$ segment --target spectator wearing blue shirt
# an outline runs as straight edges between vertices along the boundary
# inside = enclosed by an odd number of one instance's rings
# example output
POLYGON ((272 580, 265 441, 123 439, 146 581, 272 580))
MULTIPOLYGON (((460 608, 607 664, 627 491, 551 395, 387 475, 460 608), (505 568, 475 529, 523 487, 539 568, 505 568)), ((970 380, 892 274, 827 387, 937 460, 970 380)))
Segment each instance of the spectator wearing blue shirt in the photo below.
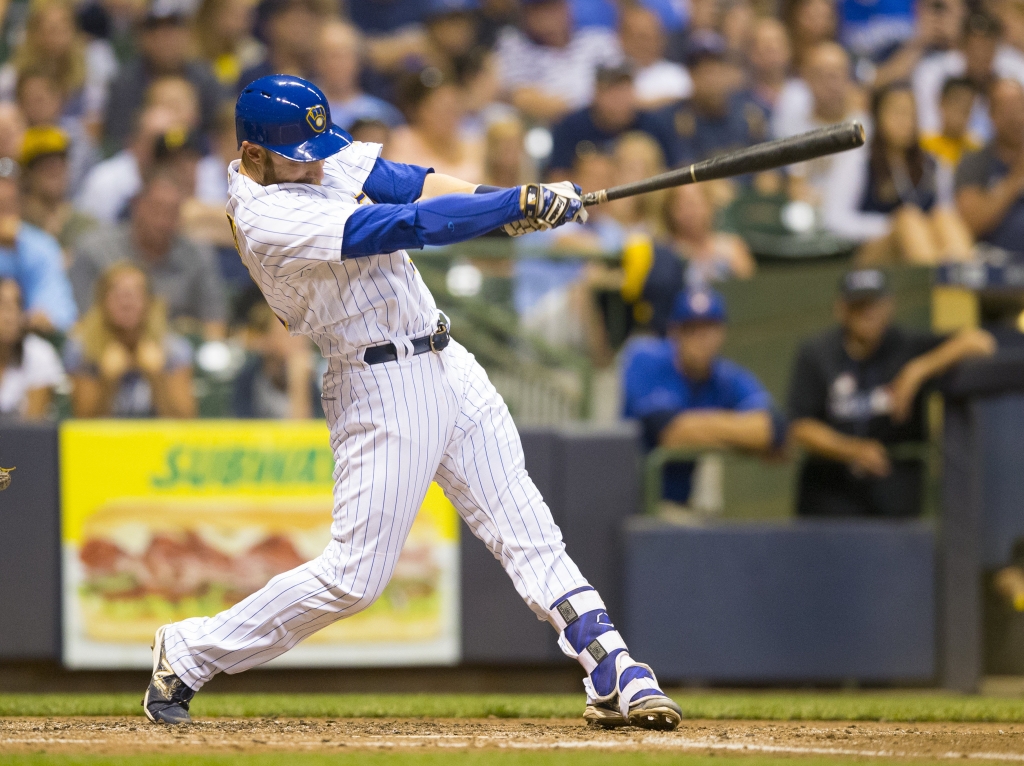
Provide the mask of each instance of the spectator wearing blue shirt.
POLYGON ((70 282, 64 270, 62 249, 54 237, 20 220, 20 206, 17 165, 10 158, 1 158, 0 163, 0 277, 13 278, 19 285, 30 331, 46 334, 56 331, 65 332, 73 325, 78 316, 70 282))
POLYGON ((658 113, 672 134, 673 148, 669 155, 675 164, 687 164, 766 140, 768 136, 768 123, 766 111, 755 102, 748 93, 736 90, 733 68, 726 60, 726 45, 719 35, 708 34, 695 41, 687 61, 693 84, 692 97, 667 107, 658 113))
MULTIPOLYGON (((628 351, 624 374, 625 416, 641 421, 645 448, 729 448, 757 452, 766 452, 779 447, 785 436, 785 426, 765 388, 751 372, 719 355, 726 336, 726 309, 722 296, 713 290, 682 291, 676 298, 670 317, 669 333, 666 339, 642 339, 628 351)), ((684 504, 689 500, 694 462, 684 462, 665 466, 663 498, 684 504)))
POLYGON ((339 20, 329 20, 322 25, 318 36, 313 65, 317 84, 327 96, 333 123, 348 131, 358 120, 370 120, 383 122, 389 129, 404 124, 404 118, 398 108, 384 100, 363 92, 359 86, 361 37, 357 29, 351 25, 339 20))
POLYGON ((664 120, 651 113, 638 110, 631 69, 626 64, 612 67, 598 67, 594 99, 590 106, 569 115, 556 125, 552 131, 553 146, 549 161, 549 176, 553 178, 565 178, 579 156, 597 151, 605 153, 610 152, 619 137, 628 131, 642 131, 654 137, 670 165, 675 165, 674 148, 675 144, 664 120))

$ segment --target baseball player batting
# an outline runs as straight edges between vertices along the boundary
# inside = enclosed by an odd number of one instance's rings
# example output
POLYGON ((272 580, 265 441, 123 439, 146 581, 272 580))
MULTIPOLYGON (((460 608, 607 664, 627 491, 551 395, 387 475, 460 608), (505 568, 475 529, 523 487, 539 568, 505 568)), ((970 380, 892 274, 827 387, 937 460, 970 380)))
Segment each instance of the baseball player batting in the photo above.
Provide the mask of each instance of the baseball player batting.
POLYGON ((440 312, 405 250, 463 242, 502 226, 512 235, 586 219, 579 188, 567 183, 501 189, 478 186, 419 167, 382 160, 381 145, 357 142, 331 123, 326 96, 314 85, 297 77, 276 75, 258 79, 243 90, 236 103, 236 132, 243 159, 230 164, 228 213, 240 257, 276 314, 292 333, 312 337, 329 362, 322 395, 335 459, 332 540, 320 557, 270 580, 264 588, 220 614, 162 626, 155 635, 152 678, 142 703, 150 721, 174 724, 191 722, 188 709, 194 694, 218 672, 237 673, 269 661, 326 626, 369 607, 384 591, 429 484, 436 480, 472 531, 501 563, 529 608, 558 631, 558 645, 586 669, 586 721, 605 726, 633 725, 651 729, 675 729, 681 720, 681 709, 661 691, 651 667, 634 661, 601 600, 566 552, 559 528, 526 470, 520 439, 507 407, 472 354, 450 337, 448 319, 440 312))

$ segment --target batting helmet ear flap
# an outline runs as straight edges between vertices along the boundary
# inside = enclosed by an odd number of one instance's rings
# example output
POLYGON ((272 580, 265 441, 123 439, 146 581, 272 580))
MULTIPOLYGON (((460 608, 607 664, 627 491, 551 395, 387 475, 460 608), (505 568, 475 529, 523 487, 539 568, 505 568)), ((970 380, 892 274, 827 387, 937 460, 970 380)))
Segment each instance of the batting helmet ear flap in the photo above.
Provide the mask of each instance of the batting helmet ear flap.
POLYGON ((244 88, 236 103, 235 118, 237 145, 240 149, 243 141, 248 141, 293 161, 306 162, 326 159, 352 143, 351 135, 332 124, 329 105, 323 92, 311 82, 291 75, 271 75, 257 79, 244 88))

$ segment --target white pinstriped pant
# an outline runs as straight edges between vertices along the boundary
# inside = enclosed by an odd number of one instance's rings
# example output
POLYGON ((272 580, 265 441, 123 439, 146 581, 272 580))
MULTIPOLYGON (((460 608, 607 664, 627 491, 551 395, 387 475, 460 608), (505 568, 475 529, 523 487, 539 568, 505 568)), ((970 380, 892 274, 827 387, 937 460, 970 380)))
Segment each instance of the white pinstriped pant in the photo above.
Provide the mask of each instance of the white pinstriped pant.
POLYGON ((431 481, 435 479, 471 529, 502 564, 524 601, 544 620, 557 598, 588 583, 565 551, 561 533, 526 470, 520 438, 504 402, 472 355, 453 340, 443 352, 406 356, 397 361, 371 366, 358 362, 327 374, 324 398, 336 461, 332 541, 320 557, 272 579, 265 587, 217 616, 191 619, 170 626, 165 633, 166 654, 175 673, 195 691, 218 672, 237 673, 271 660, 327 625, 367 608, 381 595, 390 578, 406 538, 431 481))

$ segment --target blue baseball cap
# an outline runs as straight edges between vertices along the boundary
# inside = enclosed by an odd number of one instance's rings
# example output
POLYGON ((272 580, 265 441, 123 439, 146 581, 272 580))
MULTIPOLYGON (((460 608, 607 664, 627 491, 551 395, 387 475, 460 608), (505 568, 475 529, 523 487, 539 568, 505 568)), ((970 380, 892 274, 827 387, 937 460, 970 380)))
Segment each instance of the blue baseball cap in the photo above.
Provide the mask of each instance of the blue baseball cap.
POLYGON ((312 83, 296 76, 277 74, 258 78, 244 88, 238 98, 235 110, 236 136, 240 149, 243 141, 254 143, 290 160, 305 162, 322 160, 335 154, 353 142, 350 136, 332 123, 328 102, 322 91, 312 83))
POLYGON ((723 323, 727 321, 727 316, 725 302, 721 294, 711 289, 682 290, 675 298, 669 318, 669 324, 684 324, 697 321, 716 322, 723 323))

